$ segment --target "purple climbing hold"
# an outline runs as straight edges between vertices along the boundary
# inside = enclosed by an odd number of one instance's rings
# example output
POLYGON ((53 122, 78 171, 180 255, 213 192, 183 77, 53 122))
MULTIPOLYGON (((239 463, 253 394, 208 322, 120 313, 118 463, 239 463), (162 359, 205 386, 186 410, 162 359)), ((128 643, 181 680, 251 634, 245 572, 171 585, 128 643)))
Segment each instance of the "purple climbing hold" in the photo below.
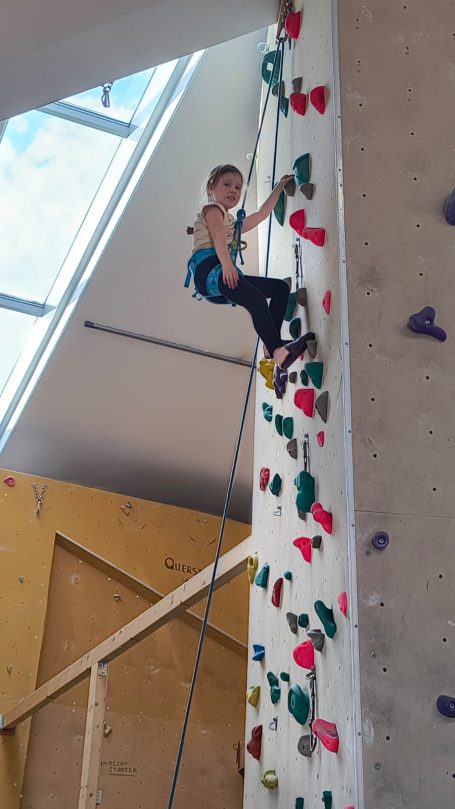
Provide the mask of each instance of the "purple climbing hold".
POLYGON ((437 708, 440 713, 444 716, 451 718, 455 718, 455 697, 451 697, 444 695, 440 695, 437 700, 437 708))
POLYGON ((446 221, 449 225, 455 225, 455 187, 445 200, 444 209, 444 213, 446 221))
POLYGON ((383 531, 379 531, 374 534, 371 541, 374 548, 378 550, 382 550, 386 548, 389 544, 390 539, 388 534, 383 531))
POLYGON ((417 313, 413 314, 409 317, 408 324, 409 327, 412 331, 433 337, 442 342, 446 340, 447 336, 445 330, 434 324, 435 312, 434 308, 427 306, 417 313))

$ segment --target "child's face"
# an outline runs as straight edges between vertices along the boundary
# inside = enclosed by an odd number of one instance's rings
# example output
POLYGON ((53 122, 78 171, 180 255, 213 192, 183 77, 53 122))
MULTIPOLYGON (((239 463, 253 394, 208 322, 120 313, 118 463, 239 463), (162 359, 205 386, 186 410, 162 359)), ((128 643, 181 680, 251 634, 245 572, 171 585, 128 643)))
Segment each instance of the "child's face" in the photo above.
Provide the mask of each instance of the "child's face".
POLYGON ((229 171, 221 176, 211 190, 211 195, 213 199, 228 210, 237 206, 239 202, 243 183, 241 175, 229 171))

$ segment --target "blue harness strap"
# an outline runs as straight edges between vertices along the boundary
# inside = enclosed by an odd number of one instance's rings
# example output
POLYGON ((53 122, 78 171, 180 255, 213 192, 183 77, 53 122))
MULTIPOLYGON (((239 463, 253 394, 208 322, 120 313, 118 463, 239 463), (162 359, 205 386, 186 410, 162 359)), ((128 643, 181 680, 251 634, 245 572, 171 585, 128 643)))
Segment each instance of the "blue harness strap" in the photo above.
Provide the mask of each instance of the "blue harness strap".
MULTIPOLYGON (((222 270, 221 264, 217 263, 209 272, 206 281, 206 295, 201 294, 197 289, 192 296, 198 300, 206 300, 213 303, 228 304, 234 306, 236 305, 224 297, 220 291, 218 285, 222 270)), ((205 259, 216 256, 216 252, 214 248, 201 248, 193 253, 188 262, 187 269, 187 274, 185 279, 184 286, 188 288, 191 280, 194 276, 198 267, 205 259)), ((234 262, 235 260, 235 250, 230 247, 229 252, 234 262)), ((244 274, 237 268, 236 268, 240 275, 244 274)))

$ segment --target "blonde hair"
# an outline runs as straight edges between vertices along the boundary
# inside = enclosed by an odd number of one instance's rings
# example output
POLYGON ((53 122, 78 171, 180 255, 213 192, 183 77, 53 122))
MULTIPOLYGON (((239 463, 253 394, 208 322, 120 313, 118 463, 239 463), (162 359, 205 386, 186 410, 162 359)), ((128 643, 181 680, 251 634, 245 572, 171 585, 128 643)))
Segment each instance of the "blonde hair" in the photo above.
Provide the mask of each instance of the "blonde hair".
MULTIPOLYGON (((212 169, 206 181, 204 191, 209 201, 211 200, 211 191, 223 174, 230 173, 238 174, 241 178, 243 184, 243 176, 241 171, 235 166, 231 164, 221 164, 212 169)), ((187 235, 192 235, 194 231, 194 227, 188 226, 186 230, 187 235)))

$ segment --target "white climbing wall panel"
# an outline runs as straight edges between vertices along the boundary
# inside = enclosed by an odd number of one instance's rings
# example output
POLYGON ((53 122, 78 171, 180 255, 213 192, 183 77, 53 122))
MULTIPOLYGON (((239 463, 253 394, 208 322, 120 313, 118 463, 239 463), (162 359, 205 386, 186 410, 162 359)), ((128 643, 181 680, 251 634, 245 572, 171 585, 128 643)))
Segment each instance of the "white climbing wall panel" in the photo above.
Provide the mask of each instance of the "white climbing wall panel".
MULTIPOLYGON (((263 662, 248 662, 248 686, 261 685, 258 707, 246 706, 246 742, 250 737, 253 726, 263 725, 262 752, 259 762, 246 753, 244 808, 275 806, 293 808, 297 797, 305 798, 305 809, 323 807, 322 791, 333 792, 333 809, 342 809, 355 803, 355 731, 353 721, 353 684, 351 638, 354 622, 350 605, 347 619, 338 610, 337 595, 344 590, 351 594, 348 544, 345 472, 343 390, 340 309, 338 215, 334 125, 335 110, 332 59, 331 3, 327 0, 308 0, 304 9, 302 33, 290 50, 286 44, 283 78, 287 97, 292 91, 291 79, 303 76, 302 92, 308 93, 314 86, 324 84, 328 90, 326 114, 321 115, 309 104, 304 118, 290 110, 287 118, 280 116, 277 178, 290 171, 295 158, 309 151, 312 159, 311 180, 315 185, 314 197, 310 202, 298 191, 288 200, 284 228, 273 222, 269 275, 279 277, 294 276, 294 233, 287 223, 290 212, 304 207, 308 226, 326 228, 326 243, 322 249, 302 239, 303 279, 308 299, 305 309, 297 305, 295 316, 302 318, 302 333, 312 329, 318 337, 317 359, 325 364, 321 391, 329 391, 328 421, 325 425, 317 414, 310 419, 294 406, 294 393, 303 385, 289 383, 284 398, 279 401, 257 376, 253 530, 258 540, 259 570, 265 562, 271 565, 267 589, 251 586, 249 646, 256 642, 266 647, 263 662), (300 726, 287 709, 288 686, 294 682, 307 689, 306 671, 295 663, 291 654, 295 646, 308 638, 303 628, 291 634, 285 613, 308 613, 311 628, 323 628, 312 607, 317 598, 333 609, 338 630, 333 640, 326 638, 323 653, 315 652, 318 693, 316 716, 336 723, 341 744, 337 756, 319 744, 311 759, 300 755, 297 746, 300 737, 309 732, 308 724, 300 726), (333 516, 333 535, 327 535, 309 514, 304 522, 296 510, 294 478, 304 467, 302 441, 308 431, 310 470, 316 481, 316 498, 333 516), (274 415, 292 416, 298 445, 298 460, 292 459, 286 449, 287 439, 276 433, 274 415), (307 564, 292 543, 295 538, 323 533, 322 549, 313 551, 312 564, 307 564), (272 479, 277 472, 283 480, 280 496, 258 490, 260 467, 269 467, 272 479), (273 706, 266 675, 270 671, 279 677, 281 671, 290 673, 290 684, 281 681, 281 700, 273 706), (271 604, 272 585, 287 569, 293 573, 292 581, 284 580, 280 608, 271 604), (262 772, 275 768, 279 781, 277 793, 261 786, 262 772), (262 418, 262 402, 273 404, 273 422, 269 423, 262 418), (322 306, 323 295, 330 289, 332 300, 331 314, 327 315, 322 306), (325 446, 318 447, 316 432, 325 432, 325 446), (276 715, 277 731, 267 728, 276 715), (280 505, 281 517, 273 514, 280 505)), ((276 101, 271 99, 258 162, 258 184, 259 202, 270 192, 276 101)), ((261 271, 264 267, 266 229, 263 225, 261 271)), ((304 364, 298 361, 292 370, 300 371, 304 364)), ((273 36, 268 43, 273 48, 273 36)))

